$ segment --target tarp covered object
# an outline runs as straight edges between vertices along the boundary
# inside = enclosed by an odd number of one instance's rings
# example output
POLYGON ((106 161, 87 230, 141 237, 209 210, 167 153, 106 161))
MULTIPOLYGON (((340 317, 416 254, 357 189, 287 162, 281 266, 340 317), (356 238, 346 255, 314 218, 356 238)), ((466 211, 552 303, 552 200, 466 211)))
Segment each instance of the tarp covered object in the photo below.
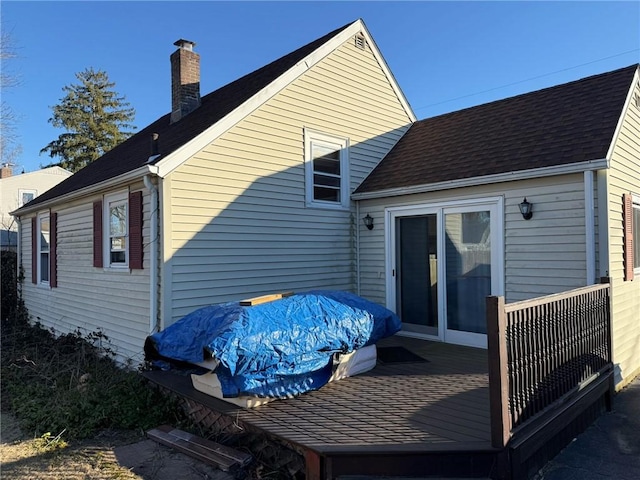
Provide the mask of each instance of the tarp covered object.
POLYGON ((332 357, 334 353, 347 353, 371 344, 398 331, 401 326, 399 318, 389 310, 353 294, 340 291, 315 291, 295 295, 271 302, 248 307, 240 306, 237 302, 204 307, 186 316, 166 329, 147 338, 145 349, 148 359, 164 358, 193 363, 202 362, 208 353, 220 362, 217 372, 225 396, 252 395, 274 397, 287 397, 318 388, 326 383, 331 374, 332 357))

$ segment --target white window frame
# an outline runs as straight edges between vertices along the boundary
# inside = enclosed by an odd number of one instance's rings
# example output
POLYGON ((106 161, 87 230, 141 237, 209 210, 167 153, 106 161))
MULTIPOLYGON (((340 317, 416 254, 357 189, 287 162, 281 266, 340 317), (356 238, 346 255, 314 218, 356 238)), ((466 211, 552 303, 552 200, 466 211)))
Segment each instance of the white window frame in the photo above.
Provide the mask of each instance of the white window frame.
MULTIPOLYGON (((504 197, 496 196, 451 200, 441 200, 435 199, 431 202, 418 204, 400 205, 385 208, 385 248, 386 290, 387 308, 396 312, 397 289, 396 276, 397 268, 395 227, 397 218, 409 216, 432 214, 437 214, 438 259, 446 259, 445 242, 441 241, 445 234, 445 215, 452 213, 476 212, 480 209, 491 211, 491 295, 505 295, 505 265, 504 197)), ((451 343, 486 348, 487 343, 486 334, 460 333, 448 329, 446 319, 447 315, 444 285, 446 284, 445 269, 444 263, 438 270, 438 335, 434 336, 418 333, 402 331, 398 334, 423 339, 445 341, 451 343)))
MULTIPOLYGON (((632 222, 632 226, 633 244, 632 246, 635 255, 636 250, 636 242, 640 242, 640 222, 635 222, 635 215, 636 211, 640 212, 640 195, 632 194, 632 210, 631 214, 632 222)), ((633 259, 634 265, 634 277, 640 275, 640 258, 634 255, 633 259)))
POLYGON ((48 286, 50 285, 51 271, 51 221, 49 212, 37 213, 37 220, 36 224, 37 230, 36 234, 37 242, 37 258, 32 260, 36 262, 37 276, 37 285, 48 286), (43 262, 42 261, 42 224, 43 220, 47 220, 49 223, 49 230, 48 237, 49 235, 48 248, 48 259, 47 263, 48 275, 49 280, 43 280, 42 275, 43 262))
POLYGON ((130 212, 128 191, 124 191, 107 195, 103 198, 103 261, 104 269, 115 270, 129 270, 129 257, 130 253, 129 246, 129 220, 130 212), (122 204, 126 205, 125 234, 124 233, 125 243, 125 262, 111 263, 111 242, 110 215, 111 205, 116 206, 122 204))
POLYGON ((19 189, 18 192, 18 201, 19 207, 21 207, 26 204, 23 200, 23 194, 28 193, 33 194, 33 198, 32 200, 36 198, 37 196, 37 190, 31 189, 19 189))
POLYGON ((304 128, 305 184, 305 199, 307 207, 335 209, 348 209, 350 204, 349 152, 349 139, 331 135, 304 128), (340 152, 340 185, 339 189, 340 193, 340 202, 320 200, 314 198, 314 175, 312 151, 313 144, 324 147, 333 148, 340 152))

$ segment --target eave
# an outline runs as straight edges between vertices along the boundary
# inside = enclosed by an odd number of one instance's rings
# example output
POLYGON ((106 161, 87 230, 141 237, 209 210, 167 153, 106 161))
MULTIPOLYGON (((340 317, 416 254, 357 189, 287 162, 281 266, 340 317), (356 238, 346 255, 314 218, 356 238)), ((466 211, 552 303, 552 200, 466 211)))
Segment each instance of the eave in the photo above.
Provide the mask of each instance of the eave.
POLYGON ((462 179, 457 179, 441 182, 400 187, 369 192, 355 193, 350 196, 354 200, 363 200, 424 193, 459 188, 471 187, 490 184, 530 179, 590 171, 595 171, 609 168, 609 162, 607 158, 542 168, 537 168, 462 179))
POLYGON ((107 190, 119 185, 129 183, 134 180, 140 179, 148 174, 157 175, 159 169, 154 165, 144 165, 144 166, 109 179, 53 198, 36 204, 32 206, 27 205, 12 212, 9 214, 19 217, 32 213, 44 210, 58 204, 80 199, 93 195, 101 191, 107 190))

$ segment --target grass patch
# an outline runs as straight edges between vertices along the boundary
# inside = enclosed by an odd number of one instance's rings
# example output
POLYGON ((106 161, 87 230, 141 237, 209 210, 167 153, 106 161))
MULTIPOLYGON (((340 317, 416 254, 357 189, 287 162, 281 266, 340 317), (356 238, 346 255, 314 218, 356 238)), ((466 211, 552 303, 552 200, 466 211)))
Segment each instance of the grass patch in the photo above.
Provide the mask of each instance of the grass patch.
POLYGON ((66 448, 68 445, 66 441, 61 437, 65 432, 64 430, 58 434, 54 436, 49 432, 45 433, 40 437, 35 439, 33 442, 34 447, 39 451, 45 452, 49 452, 57 450, 66 448))

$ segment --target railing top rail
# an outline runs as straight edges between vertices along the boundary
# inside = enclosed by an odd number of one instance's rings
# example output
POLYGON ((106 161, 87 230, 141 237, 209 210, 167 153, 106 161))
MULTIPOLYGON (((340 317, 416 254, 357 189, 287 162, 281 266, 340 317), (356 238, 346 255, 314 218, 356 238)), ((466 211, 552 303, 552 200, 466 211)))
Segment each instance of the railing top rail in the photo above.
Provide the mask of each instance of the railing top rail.
POLYGON ((526 308, 549 304, 556 301, 602 290, 610 288, 610 284, 607 283, 603 284, 597 284, 578 288, 573 290, 531 299, 505 304, 505 312, 508 313, 526 308))

